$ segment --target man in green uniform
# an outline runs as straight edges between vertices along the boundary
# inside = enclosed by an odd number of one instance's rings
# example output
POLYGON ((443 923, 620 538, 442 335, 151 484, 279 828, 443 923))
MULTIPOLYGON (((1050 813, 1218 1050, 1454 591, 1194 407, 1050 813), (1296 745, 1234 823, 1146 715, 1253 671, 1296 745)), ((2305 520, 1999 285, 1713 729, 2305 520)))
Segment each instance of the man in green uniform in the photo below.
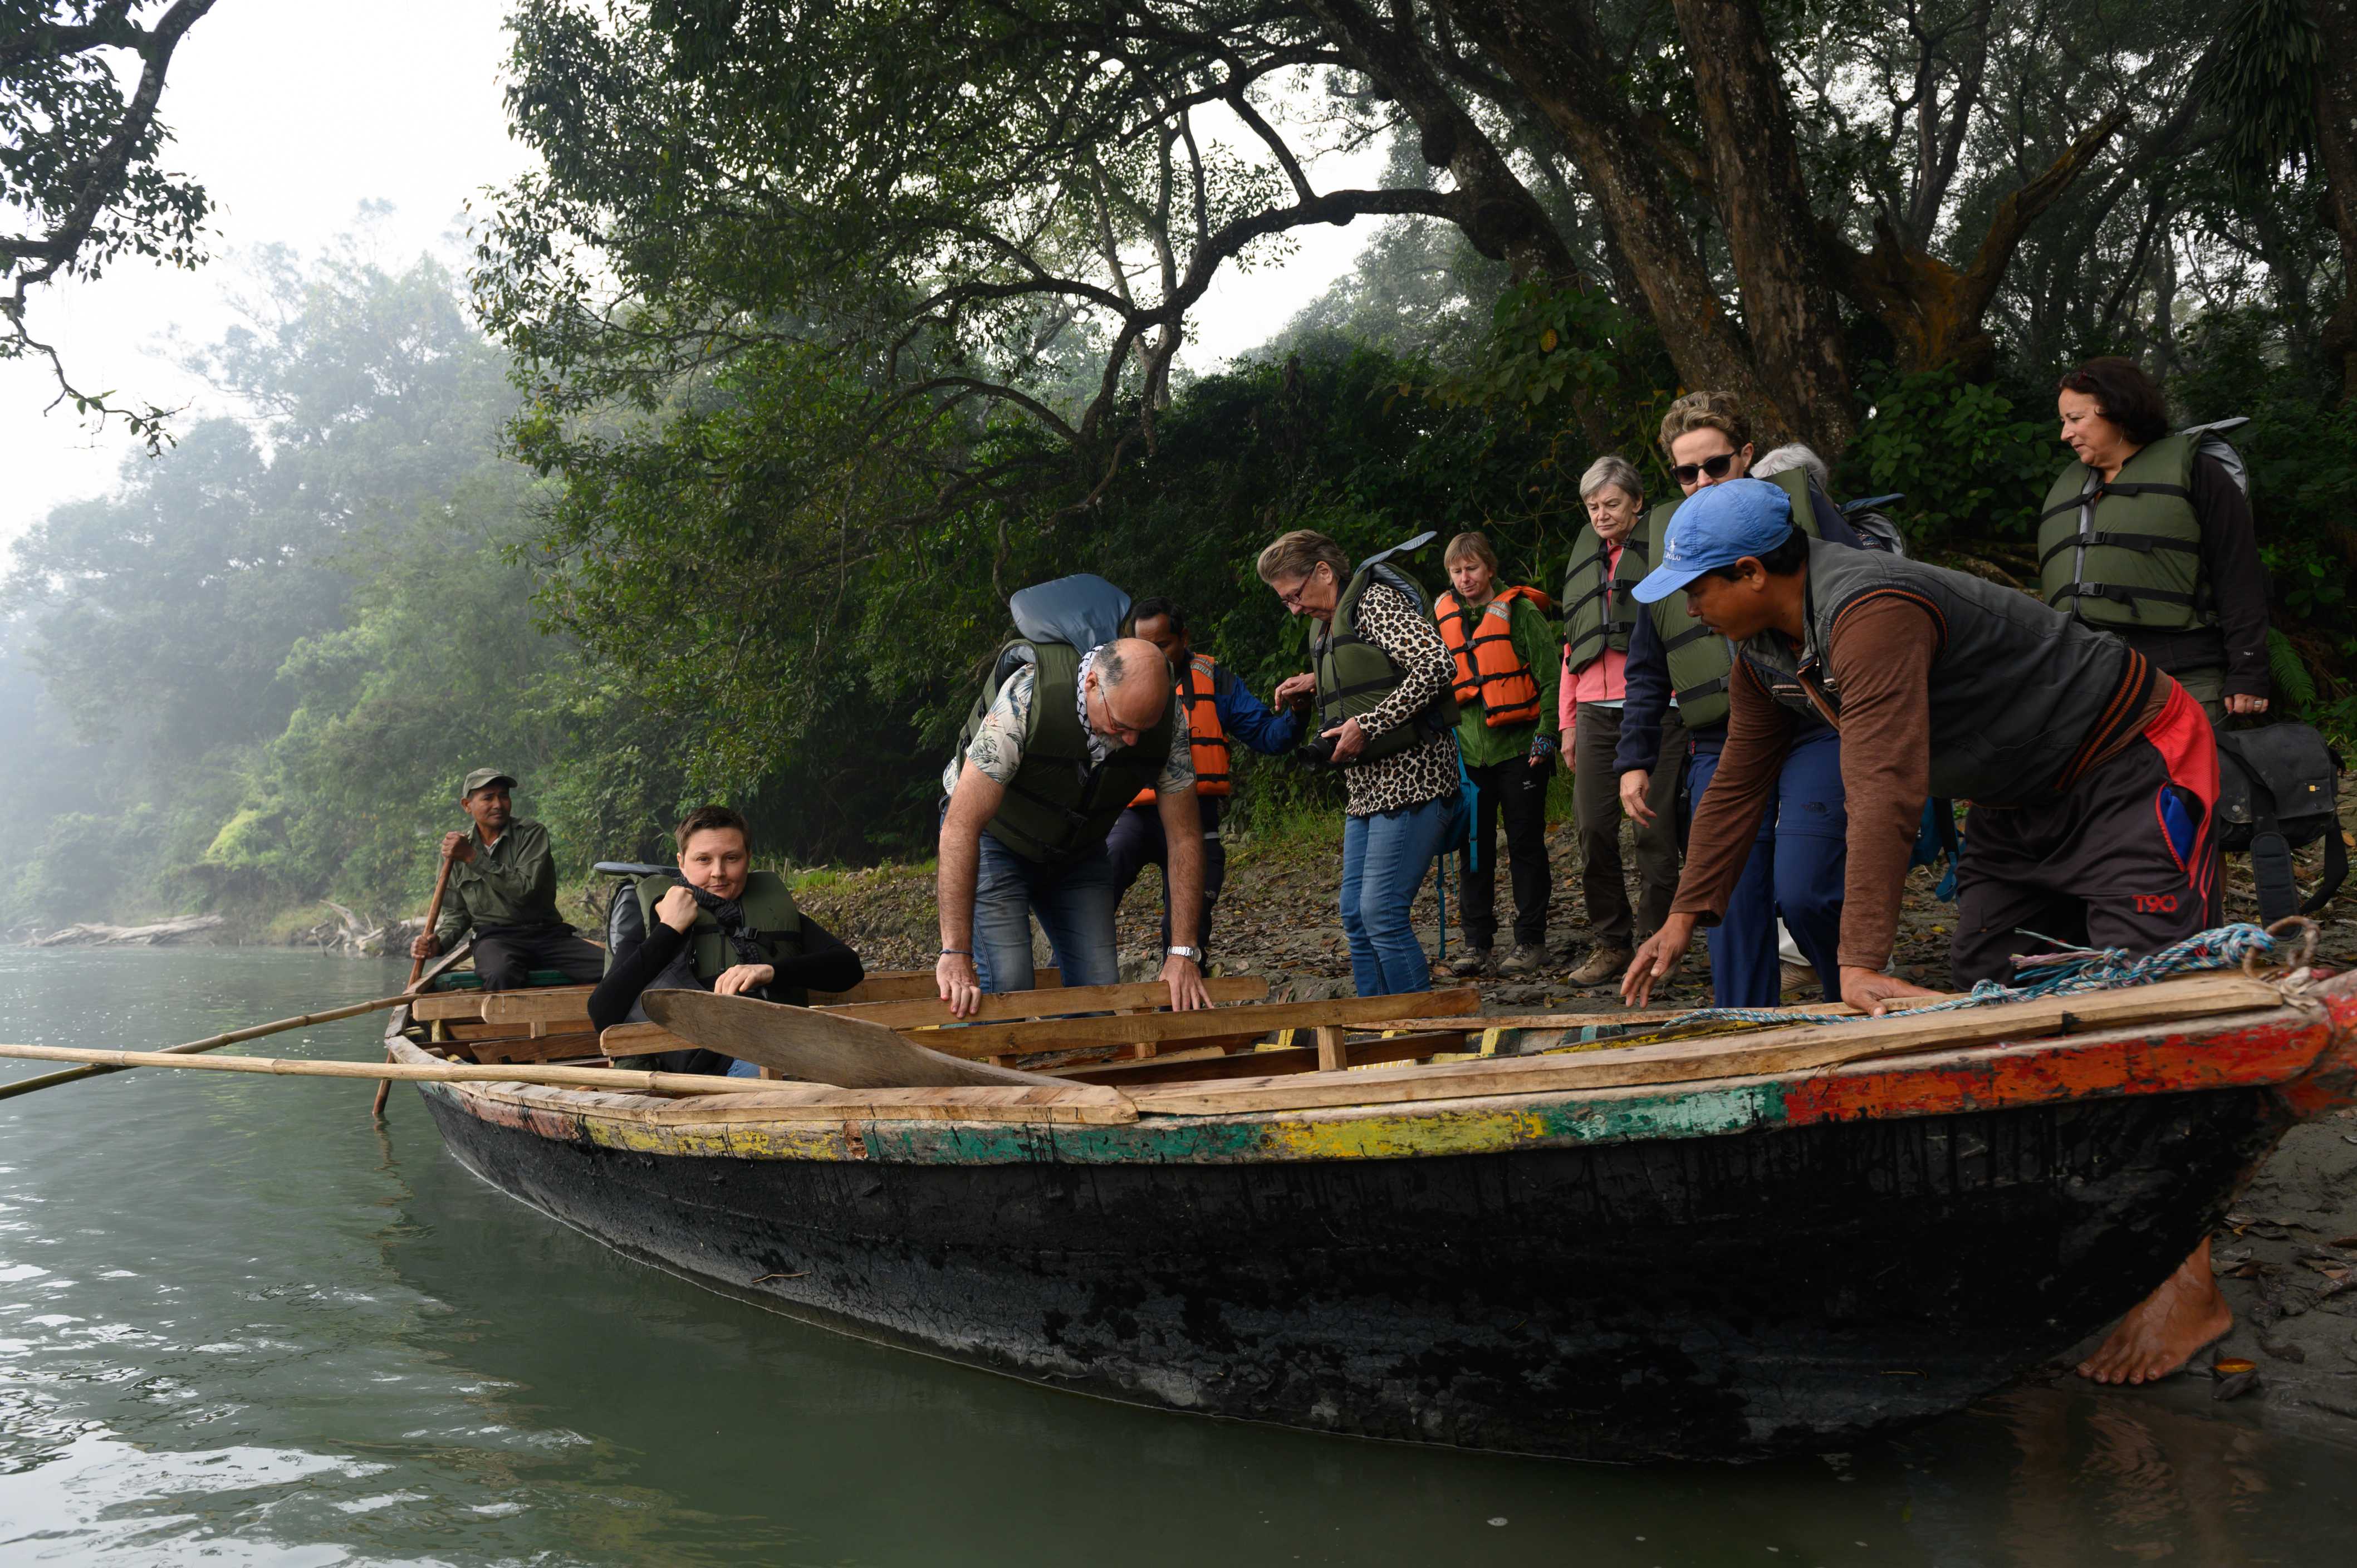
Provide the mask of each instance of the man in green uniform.
POLYGON ((602 950, 577 936, 558 913, 555 901, 557 878, 546 829, 537 822, 514 819, 511 794, 516 780, 494 768, 479 768, 467 775, 459 801, 474 827, 447 833, 442 851, 452 862, 443 913, 434 931, 420 934, 411 947, 414 958, 431 959, 473 930, 475 966, 486 991, 523 988, 534 969, 557 971, 575 983, 595 983, 604 973, 602 950))

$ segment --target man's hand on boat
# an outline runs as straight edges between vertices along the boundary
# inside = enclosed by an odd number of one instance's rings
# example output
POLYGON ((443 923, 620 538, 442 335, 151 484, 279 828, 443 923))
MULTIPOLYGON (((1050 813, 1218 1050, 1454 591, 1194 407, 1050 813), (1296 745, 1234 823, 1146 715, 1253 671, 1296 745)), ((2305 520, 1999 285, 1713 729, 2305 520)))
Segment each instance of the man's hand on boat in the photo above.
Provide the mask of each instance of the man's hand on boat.
POLYGON ((948 1005, 953 1017, 972 1016, 976 1011, 983 993, 972 957, 966 953, 944 950, 937 960, 935 971, 940 999, 948 1005))
POLYGON ((1620 994, 1625 1006, 1641 1007, 1649 1003, 1655 986, 1675 971, 1691 943, 1698 919, 1692 914, 1673 913, 1665 918, 1662 927, 1640 946, 1624 975, 1620 994))
POLYGON ((474 853, 475 834, 470 831, 454 831, 445 834, 442 845, 442 854, 447 857, 463 864, 472 862, 474 853))
POLYGON ((1846 965, 1840 967, 1841 1001, 1870 1015, 1880 1015, 1890 1009, 1892 1004, 1910 998, 1936 997, 1942 993, 1867 967, 1846 965))
POLYGON ((1209 1008, 1211 1004, 1200 965, 1193 960, 1174 954, 1168 954, 1158 978, 1169 988, 1170 1004, 1174 1012, 1209 1008))
POLYGON ((430 930, 422 931, 413 941, 409 953, 414 959, 429 960, 439 955, 440 944, 436 936, 430 930))

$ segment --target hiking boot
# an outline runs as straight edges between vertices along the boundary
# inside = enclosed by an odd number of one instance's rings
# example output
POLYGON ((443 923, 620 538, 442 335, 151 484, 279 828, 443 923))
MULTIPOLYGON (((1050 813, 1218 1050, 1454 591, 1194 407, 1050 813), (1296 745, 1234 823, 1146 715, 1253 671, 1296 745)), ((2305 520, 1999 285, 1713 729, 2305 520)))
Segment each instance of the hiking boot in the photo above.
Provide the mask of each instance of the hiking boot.
POLYGON ((1449 971, 1452 975, 1462 978, 1480 977, 1489 974, 1491 969, 1491 950, 1487 948, 1469 948, 1459 957, 1449 963, 1449 971))
POLYGON ((1591 950, 1587 959, 1566 977, 1569 984, 1582 987, 1600 984, 1621 978, 1635 954, 1631 948, 1599 944, 1591 950))
POLYGON ((1520 977, 1533 975, 1543 969, 1546 961, 1546 954, 1541 945, 1525 943, 1517 945, 1510 955, 1499 964, 1498 972, 1501 976, 1520 977))

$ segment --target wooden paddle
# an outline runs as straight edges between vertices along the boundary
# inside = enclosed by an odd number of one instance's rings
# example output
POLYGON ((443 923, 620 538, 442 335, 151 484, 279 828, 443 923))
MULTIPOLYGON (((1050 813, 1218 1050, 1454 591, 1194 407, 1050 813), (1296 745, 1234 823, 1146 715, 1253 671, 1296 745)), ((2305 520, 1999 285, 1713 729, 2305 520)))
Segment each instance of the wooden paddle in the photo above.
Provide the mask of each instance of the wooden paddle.
POLYGON ((1060 1085, 1069 1080, 959 1058, 913 1044, 891 1028, 835 1014, 770 1003, 742 995, 724 996, 699 990, 666 989, 645 992, 640 1002, 651 1019, 671 1033, 697 1046, 804 1080, 846 1089, 1022 1084, 1060 1085))
MULTIPOLYGON (((435 886, 425 919, 423 934, 430 934, 437 922, 453 862, 451 855, 446 851, 442 855, 435 886)), ((382 1116, 387 1105, 392 1079, 379 1081, 375 1090, 371 1112, 372 1120, 382 1116)), ((429 959, 414 955, 407 986, 414 991, 429 959)), ((392 1061, 391 1050, 388 1047, 387 1061, 392 1061)))
POLYGON ((199 1058, 168 1053, 0 1044, 0 1058, 81 1062, 115 1070, 136 1068, 173 1068, 284 1076, 436 1082, 510 1082, 581 1089, 599 1089, 675 1094, 727 1094, 780 1089, 776 1082, 715 1076, 533 1065, 454 1063, 414 1064, 239 1057, 199 1058))
MULTIPOLYGON (((225 1046, 396 1006, 414 1001, 419 993, 411 992, 268 1023, 166 1047, 163 1055, 184 1055, 208 1051, 225 1046)), ((123 1070, 119 1066, 89 1064, 0 1086, 0 1101, 67 1082, 123 1070)))

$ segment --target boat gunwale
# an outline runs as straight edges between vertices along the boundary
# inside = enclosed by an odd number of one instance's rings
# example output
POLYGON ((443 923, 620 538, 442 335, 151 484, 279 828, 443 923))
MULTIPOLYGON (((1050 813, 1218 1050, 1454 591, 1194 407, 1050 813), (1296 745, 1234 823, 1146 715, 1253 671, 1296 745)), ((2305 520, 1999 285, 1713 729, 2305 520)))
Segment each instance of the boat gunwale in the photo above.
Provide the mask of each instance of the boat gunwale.
MULTIPOLYGON (((2321 983, 2284 1007, 1884 1057, 1835 1066, 1641 1085, 1558 1089, 1346 1105, 1179 1115, 1146 1112, 1134 1121, 995 1112, 989 1119, 957 1114, 960 1089, 895 1091, 942 1109, 932 1115, 876 1115, 877 1093, 781 1084, 780 1090, 692 1100, 509 1083, 420 1084, 421 1091, 451 1098, 475 1118, 553 1138, 686 1156, 952 1163, 1251 1163, 1437 1155, 1711 1135, 1835 1122, 1942 1115, 2136 1094, 2255 1089, 2288 1092, 2324 1075, 2335 1080, 2299 1107, 2302 1115, 2347 1101, 2357 1082, 2357 974, 2321 983)), ((395 1057, 425 1063, 440 1059, 397 1037, 395 1057)))

